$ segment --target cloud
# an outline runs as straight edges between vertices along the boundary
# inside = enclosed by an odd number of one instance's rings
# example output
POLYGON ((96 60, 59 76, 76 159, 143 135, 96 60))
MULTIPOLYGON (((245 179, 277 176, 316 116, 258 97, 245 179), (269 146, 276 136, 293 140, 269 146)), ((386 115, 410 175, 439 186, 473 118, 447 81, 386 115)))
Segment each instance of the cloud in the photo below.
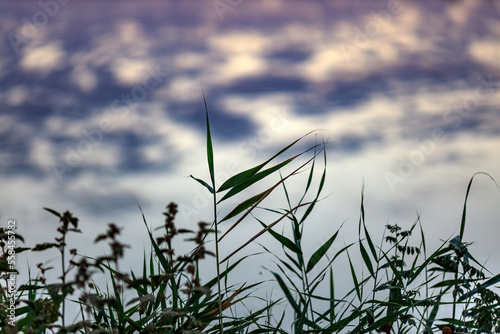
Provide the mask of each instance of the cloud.
POLYGON ((168 85, 159 91, 157 95, 169 100, 175 100, 183 102, 190 101, 199 101, 200 93, 200 83, 195 79, 191 78, 187 76, 178 76, 173 78, 169 81, 168 85))
POLYGON ((249 54, 260 54, 267 50, 270 45, 270 38, 261 32, 253 31, 252 32, 236 31, 229 33, 215 36, 210 39, 208 43, 211 48, 221 54, 231 54, 231 56, 238 53, 249 54))
POLYGON ((91 70, 85 66, 78 66, 73 69, 73 71, 71 75, 71 79, 83 92, 87 93, 93 91, 96 87, 98 83, 97 77, 94 71, 91 70))
POLYGON ((16 85, 9 89, 5 94, 4 98, 6 103, 11 106, 19 106, 23 104, 27 99, 29 95, 27 88, 23 85, 16 85))
POLYGON ((205 69, 208 61, 208 55, 194 52, 182 52, 173 56, 173 63, 175 69, 183 71, 188 70, 192 70, 205 69))
POLYGON ((0 115, 0 133, 4 134, 11 130, 14 125, 16 124, 16 120, 14 116, 8 115, 0 115))
POLYGON ((238 78, 253 76, 257 76, 263 73, 266 68, 264 58, 264 52, 270 47, 272 40, 267 36, 260 32, 250 32, 237 31, 229 33, 215 36, 209 39, 208 43, 212 57, 215 62, 212 70, 208 71, 208 75, 210 82, 217 84, 227 84, 238 78))
POLYGON ((121 41, 125 43, 133 44, 142 37, 143 33, 141 27, 137 22, 133 21, 127 21, 129 20, 121 22, 117 25, 118 36, 121 41))
POLYGON ((312 81, 321 81, 338 78, 343 80, 351 78, 360 79, 364 76, 387 67, 395 66, 403 59, 403 55, 433 50, 436 46, 435 41, 432 37, 423 39, 419 30, 421 19, 420 11, 414 6, 407 3, 400 13, 388 14, 383 15, 373 11, 356 18, 340 18, 332 23, 331 28, 324 32, 322 43, 315 43, 311 57, 300 65, 304 77, 312 81))
POLYGON ((90 92, 97 86, 97 76, 95 72, 103 71, 100 67, 108 67, 118 83, 124 85, 133 85, 141 83, 147 73, 145 72, 146 68, 150 63, 152 58, 150 54, 151 46, 151 41, 149 37, 143 30, 140 23, 133 20, 123 20, 116 23, 113 30, 107 30, 99 34, 90 36, 89 44, 90 48, 75 52, 70 56, 70 62, 74 67, 71 78, 73 82, 85 92, 90 92))
POLYGON ((500 43, 495 39, 485 39, 487 40, 476 41, 471 43, 469 47, 469 54, 476 60, 486 65, 497 69, 500 65, 500 43))
POLYGON ((111 62, 111 70, 117 81, 121 84, 128 85, 132 85, 141 84, 144 79, 148 65, 149 65, 148 61, 140 59, 123 58, 119 58, 111 62))
POLYGON ((245 77, 258 76, 264 73, 266 67, 266 63, 262 57, 251 54, 242 53, 235 55, 227 56, 223 61, 215 65, 210 77, 212 84, 229 84, 236 79, 245 77))
POLYGON ((44 45, 31 47, 27 46, 23 51, 23 55, 20 64, 23 69, 27 71, 37 71, 46 74, 57 69, 62 67, 64 63, 65 52, 63 50, 59 41, 53 41, 44 45))
POLYGON ((37 138, 33 143, 31 147, 30 155, 29 159, 31 164, 33 164, 37 168, 46 171, 51 171, 53 163, 53 147, 50 141, 46 139, 37 138))
POLYGON ((44 130, 47 131, 47 135, 65 137, 75 139, 82 137, 82 130, 86 125, 77 119, 72 120, 67 117, 53 116, 48 118, 44 123, 44 130))

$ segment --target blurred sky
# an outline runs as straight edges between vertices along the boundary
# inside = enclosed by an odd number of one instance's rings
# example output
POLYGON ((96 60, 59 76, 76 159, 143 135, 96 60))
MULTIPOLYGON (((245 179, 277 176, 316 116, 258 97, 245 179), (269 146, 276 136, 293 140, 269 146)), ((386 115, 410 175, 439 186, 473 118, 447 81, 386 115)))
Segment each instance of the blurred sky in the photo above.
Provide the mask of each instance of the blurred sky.
MULTIPOLYGON (((310 253, 345 221, 343 236, 345 242, 356 240, 361 188, 364 177, 367 224, 374 234, 381 234, 386 223, 410 227, 419 213, 429 244, 435 248, 444 239, 458 235, 465 190, 473 173, 483 171, 500 181, 500 45, 500 3, 492 1, 326 1, 243 0, 216 7, 212 1, 75 1, 0 2, 0 219, 3 227, 8 218, 17 218, 20 232, 30 244, 52 240, 57 221, 41 207, 73 211, 80 219, 84 236, 74 238, 83 253, 101 252, 103 246, 92 246, 92 240, 111 220, 124 227, 124 240, 134 246, 127 256, 130 265, 140 261, 147 237, 135 199, 142 205, 149 223, 161 225, 164 206, 172 200, 180 204, 179 224, 193 228, 199 220, 211 221, 211 210, 203 188, 187 176, 191 174, 208 180, 205 155, 205 126, 202 86, 209 106, 219 179, 260 163, 298 137, 314 129, 323 129, 320 134, 332 142, 328 145, 328 176, 324 194, 329 196, 319 204, 306 229, 310 253)), ((470 250, 494 272, 499 273, 500 191, 485 175, 478 176, 472 186, 465 240, 475 242, 470 250)), ((221 246, 226 255, 259 227, 250 219, 221 246)), ((301 191, 304 184, 301 180, 290 183, 291 190, 301 191)), ((238 203, 236 199, 219 210, 227 212, 238 203)), ((265 261, 249 260, 257 269, 265 261)), ((248 250, 261 250, 256 244, 248 250)), ((333 248, 341 249, 343 241, 333 248)))

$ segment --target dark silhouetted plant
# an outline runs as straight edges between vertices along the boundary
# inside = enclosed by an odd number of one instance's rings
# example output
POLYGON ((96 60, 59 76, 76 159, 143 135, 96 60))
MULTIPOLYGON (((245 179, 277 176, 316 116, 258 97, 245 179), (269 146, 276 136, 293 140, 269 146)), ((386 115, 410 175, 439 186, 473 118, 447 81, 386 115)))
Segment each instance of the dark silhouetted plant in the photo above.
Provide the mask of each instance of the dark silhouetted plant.
MULTIPOLYGON (((164 225, 154 229, 149 225, 139 205, 151 249, 144 251, 142 271, 124 271, 120 263, 128 247, 119 240, 121 228, 110 222, 106 231, 95 238, 96 243, 108 242, 109 253, 94 257, 83 255, 68 247, 66 238, 69 232, 81 232, 78 227, 79 220, 68 211, 62 214, 52 209, 44 208, 59 219, 55 241, 37 244, 30 251, 43 252, 58 251, 60 260, 60 276, 52 283, 49 274, 56 270, 47 263, 37 264, 38 274, 16 290, 14 299, 4 287, 0 290, 2 331, 9 333, 72 333, 294 333, 418 333, 451 332, 491 333, 500 329, 500 298, 493 288, 500 282, 500 274, 494 275, 484 268, 469 252, 469 244, 463 238, 466 222, 467 202, 474 175, 468 184, 463 209, 459 235, 443 242, 434 252, 429 252, 419 215, 409 229, 403 229, 400 224, 389 224, 379 245, 375 244, 366 224, 363 184, 357 240, 341 246, 334 254, 330 254, 334 244, 339 242, 341 227, 332 229, 310 254, 305 254, 304 235, 314 228, 311 213, 320 202, 327 171, 326 151, 327 141, 312 145, 298 153, 290 154, 310 133, 294 141, 260 164, 236 174, 218 185, 207 104, 205 100, 207 142, 206 149, 210 182, 191 176, 213 195, 213 219, 209 222, 199 222, 195 231, 176 226, 177 205, 173 203, 166 205, 164 225), (274 254, 266 244, 261 245, 274 261, 265 265, 284 298, 279 299, 265 298, 264 306, 248 309, 244 316, 236 316, 249 298, 264 298, 256 292, 265 282, 228 284, 229 277, 251 254, 244 253, 245 247, 266 233, 281 246, 282 254, 274 254), (231 235, 243 220, 251 220, 260 230, 227 254, 221 255, 220 244, 231 235), (206 278, 199 265, 208 257, 215 257, 216 277, 206 278), (275 207, 265 200, 278 191, 284 191, 285 208, 275 207), (177 254, 173 241, 180 237, 194 246, 186 254, 177 254), (6 302, 16 301, 16 327, 8 325, 6 302), (80 308, 78 321, 68 324, 67 303, 72 303, 80 308), (298 174, 306 176, 301 194, 291 194, 289 184, 298 185, 298 174), (353 283, 351 287, 339 297, 337 285, 340 280, 353 283), (240 203, 228 208, 227 200, 238 194, 245 197, 240 203), (338 272, 333 267, 342 259, 350 270, 338 272), (441 312, 451 306, 452 318, 440 318, 441 312), (255 185, 263 186, 263 190, 255 191, 255 185), (99 284, 98 274, 106 282, 99 284)), ((13 252, 5 229, 0 229, 0 277, 5 281, 13 273, 8 262, 9 250, 13 252)), ((19 253, 29 248, 16 248, 14 252, 19 253)))

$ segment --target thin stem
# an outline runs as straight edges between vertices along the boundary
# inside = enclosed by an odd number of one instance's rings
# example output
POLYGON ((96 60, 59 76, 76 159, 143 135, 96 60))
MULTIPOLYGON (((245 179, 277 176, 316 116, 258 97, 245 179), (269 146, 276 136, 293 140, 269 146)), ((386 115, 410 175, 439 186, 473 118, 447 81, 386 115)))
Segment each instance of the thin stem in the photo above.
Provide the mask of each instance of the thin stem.
POLYGON ((65 260, 65 237, 66 231, 63 232, 61 248, 62 270, 62 278, 61 276, 62 282, 63 295, 62 304, 62 327, 65 328, 65 304, 66 296, 65 292, 66 286, 65 275, 66 277, 65 260))
MULTIPOLYGON (((301 279, 304 293, 308 295, 309 297, 304 305, 306 310, 310 308, 311 315, 311 319, 314 324, 314 319, 313 304, 312 306, 311 298, 312 294, 310 290, 310 286, 302 252, 301 253, 297 253, 297 257, 301 266, 301 275, 302 275, 301 279), (309 304, 309 307, 308 306, 307 304, 309 304)), ((300 234, 298 242, 299 249, 302 250, 302 239, 304 227, 305 224, 302 224, 300 231, 300 234)), ((306 316, 305 312, 302 316, 302 318, 306 316)))
MULTIPOLYGON (((453 292, 453 310, 452 319, 456 320, 456 299, 458 287, 458 283, 456 283, 458 279, 458 274, 459 266, 457 263, 457 269, 454 275, 455 287, 454 291, 453 292)), ((457 262, 459 262, 458 258, 458 254, 457 257, 457 262)))
MULTIPOLYGON (((309 306, 311 315, 311 319, 313 323, 315 323, 314 316, 313 307, 311 299, 312 293, 310 289, 310 285, 307 273, 306 274, 306 269, 303 263, 301 270, 302 270, 302 274, 304 278, 303 281, 303 287, 304 291, 308 294, 308 296, 306 304, 309 303, 309 306)), ((307 305, 304 306, 307 308, 307 305)))
MULTIPOLYGON (((84 314, 85 312, 82 305, 80 303, 80 311, 82 318, 82 322, 85 323, 85 314, 84 314)), ((88 333, 88 327, 86 326, 84 326, 84 330, 86 334, 88 333)))
MULTIPOLYGON (((222 315, 222 311, 221 290, 220 273, 219 254, 219 250, 218 243, 219 245, 218 236, 218 231, 217 212, 216 208, 217 208, 216 194, 214 191, 213 198, 214 219, 215 237, 215 242, 216 264, 217 275, 218 293, 218 297, 219 317, 220 332, 224 334, 222 315)), ((215 184, 213 184, 213 189, 215 189, 215 184)))

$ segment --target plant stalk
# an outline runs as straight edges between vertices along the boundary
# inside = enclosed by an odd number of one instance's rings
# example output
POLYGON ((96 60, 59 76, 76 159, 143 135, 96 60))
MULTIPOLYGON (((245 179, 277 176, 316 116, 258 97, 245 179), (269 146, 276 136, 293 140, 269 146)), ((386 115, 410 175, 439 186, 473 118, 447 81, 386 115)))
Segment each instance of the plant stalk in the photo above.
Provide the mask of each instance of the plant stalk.
MULTIPOLYGON (((214 191, 213 198, 214 218, 215 240, 216 265, 217 276, 218 294, 218 298, 219 316, 220 314, 219 320, 220 330, 221 334, 224 333, 222 317, 222 311, 221 290, 220 273, 219 254, 219 250, 218 231, 217 212, 216 208, 217 204, 216 198, 216 194, 214 191)), ((213 184, 213 189, 215 189, 215 184, 213 184)))
POLYGON ((65 291, 66 287, 66 283, 65 276, 66 278, 65 259, 65 241, 66 231, 64 231, 62 238, 61 252, 62 268, 62 275, 61 280, 62 278, 62 287, 63 297, 64 297, 62 301, 62 327, 65 328, 65 305, 66 295, 65 291))

